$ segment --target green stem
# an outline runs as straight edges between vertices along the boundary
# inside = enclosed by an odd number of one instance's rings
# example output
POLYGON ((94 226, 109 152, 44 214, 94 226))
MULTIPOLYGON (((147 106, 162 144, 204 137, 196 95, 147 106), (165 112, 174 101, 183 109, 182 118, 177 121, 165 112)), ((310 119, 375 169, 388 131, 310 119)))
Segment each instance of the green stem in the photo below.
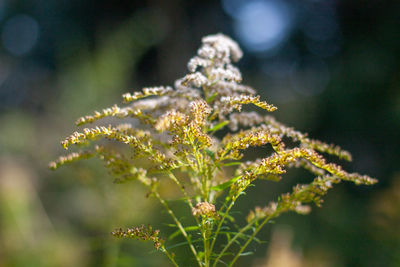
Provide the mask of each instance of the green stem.
POLYGON ((232 261, 230 262, 228 266, 233 266, 234 262, 235 263, 242 253, 252 241, 254 238, 262 228, 268 221, 274 217, 279 213, 279 209, 277 207, 276 211, 264 219, 264 220, 261 224, 257 226, 255 230, 251 236, 247 241, 241 248, 232 261))
POLYGON ((162 199, 158 192, 153 192, 156 197, 165 208, 170 215, 173 219, 175 223, 178 227, 182 234, 184 236, 188 243, 191 250, 194 255, 199 266, 202 267, 202 264, 200 259, 198 255, 196 250, 191 242, 189 237, 186 232, 184 228, 173 212, 169 207, 167 203, 164 199, 162 199))
POLYGON ((191 209, 193 208, 193 203, 192 205, 191 199, 187 194, 184 188, 184 187, 173 173, 174 172, 170 171, 169 170, 168 175, 177 185, 180 189, 182 193, 186 199, 186 201, 191 209))
POLYGON ((213 267, 215 267, 219 260, 227 250, 240 236, 241 235, 251 227, 256 221, 254 221, 249 223, 244 227, 227 243, 223 249, 218 255, 214 262, 213 267))
MULTIPOLYGON (((189 206, 192 212, 193 208, 193 205, 191 199, 187 194, 184 188, 177 178, 172 172, 173 171, 169 171, 168 175, 178 186, 181 190, 181 191, 186 199, 186 201, 189 206)), ((199 220, 194 215, 195 222, 196 220, 197 225, 199 225, 199 220)))
POLYGON ((204 265, 205 267, 209 267, 209 252, 210 254, 209 245, 207 224, 206 226, 205 223, 204 219, 202 219, 201 228, 202 236, 203 240, 204 252, 204 265))
POLYGON ((190 142, 193 149, 193 153, 195 157, 197 164, 197 171, 200 176, 200 183, 202 186, 202 188, 201 189, 204 201, 208 201, 208 191, 207 180, 203 172, 203 165, 201 162, 197 148, 196 143, 195 145, 194 140, 192 140, 191 136, 187 136, 189 137, 189 142, 190 142))
POLYGON ((173 256, 166 250, 164 246, 161 248, 163 253, 166 254, 166 255, 170 260, 173 264, 174 266, 179 267, 179 266, 176 262, 173 256))
MULTIPOLYGON (((211 244, 211 252, 213 249, 215 244, 221 228, 224 221, 229 213, 230 210, 233 206, 237 198, 236 198, 232 200, 230 204, 225 211, 223 216, 219 222, 211 244)), ((226 202, 225 202, 223 206, 225 206, 226 202)))
MULTIPOLYGON (((231 199, 231 203, 230 204, 225 211, 223 216, 219 222, 211 245, 211 251, 213 250, 218 236, 223 223, 225 220, 231 209, 234 205, 236 201, 239 197, 241 194, 247 187, 242 189, 231 199)), ((222 210, 222 209, 225 205, 227 202, 226 200, 223 206, 222 205, 221 212, 222 210)))

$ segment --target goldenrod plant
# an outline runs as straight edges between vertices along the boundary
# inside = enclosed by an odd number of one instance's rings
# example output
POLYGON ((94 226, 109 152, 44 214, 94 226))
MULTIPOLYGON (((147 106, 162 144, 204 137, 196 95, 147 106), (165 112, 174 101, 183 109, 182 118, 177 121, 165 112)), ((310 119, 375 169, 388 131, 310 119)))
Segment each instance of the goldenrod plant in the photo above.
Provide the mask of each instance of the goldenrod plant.
MULTIPOLYGON (((240 256, 246 255, 248 246, 266 224, 283 213, 290 211, 305 214, 309 212, 311 203, 321 206, 322 198, 334 184, 347 181, 360 185, 372 185, 378 181, 374 178, 356 173, 347 173, 341 166, 327 162, 323 155, 332 155, 347 161, 351 160, 351 154, 337 146, 324 143, 310 138, 305 134, 284 125, 269 115, 242 111, 243 105, 252 105, 267 112, 276 111, 276 107, 261 100, 253 88, 241 84, 242 78, 240 70, 232 64, 242 58, 242 52, 237 43, 221 33, 204 37, 200 48, 188 64, 189 74, 176 81, 173 87, 165 86, 145 88, 140 92, 123 94, 124 107, 114 106, 78 119, 77 126, 94 123, 105 117, 113 117, 121 122, 106 126, 94 126, 74 133, 60 143, 66 149, 73 145, 85 146, 86 149, 63 156, 49 165, 53 170, 64 164, 93 157, 97 157, 105 162, 105 166, 115 178, 117 183, 138 182, 148 188, 149 196, 154 197, 165 208, 178 232, 185 240, 197 266, 233 266, 240 256), (232 212, 239 198, 245 198, 245 193, 256 180, 279 182, 289 168, 303 168, 316 176, 310 183, 294 185, 292 191, 281 195, 277 200, 268 203, 263 207, 256 207, 241 221, 235 221, 232 212), (253 161, 241 161, 248 147, 270 147, 271 152, 253 161), (163 196, 160 189, 165 179, 174 183, 180 193, 173 199, 163 196), (171 204, 172 200, 184 202, 192 223, 183 222, 171 204), (121 151, 110 146, 117 141, 130 147, 121 151), (109 141, 92 146, 93 142, 101 139, 109 141), (142 157, 147 161, 138 161, 142 157)), ((174 238, 162 239, 158 230, 143 225, 126 229, 118 229, 113 232, 114 236, 153 241, 156 249, 166 254, 174 266, 178 266, 182 257, 171 252, 174 238)))

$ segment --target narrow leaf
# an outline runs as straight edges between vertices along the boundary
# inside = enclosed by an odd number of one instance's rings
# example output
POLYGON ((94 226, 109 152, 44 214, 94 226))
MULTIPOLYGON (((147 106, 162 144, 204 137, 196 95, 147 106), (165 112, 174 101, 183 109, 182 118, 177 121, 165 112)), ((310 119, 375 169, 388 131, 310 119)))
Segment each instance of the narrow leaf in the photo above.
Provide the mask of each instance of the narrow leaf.
POLYGON ((247 251, 249 252, 244 252, 239 255, 241 256, 245 256, 252 255, 255 253, 251 251, 247 251))
POLYGON ((224 121, 220 123, 209 129, 208 128, 208 132, 213 132, 218 130, 222 128, 228 124, 230 122, 228 121, 224 121))
MULTIPOLYGON (((225 213, 223 212, 218 212, 218 213, 221 217, 226 216, 227 219, 231 222, 233 223, 235 221, 234 217, 233 217, 230 215, 229 214, 225 215, 225 213)), ((227 229, 229 229, 228 227, 227 229)))
MULTIPOLYGON (((173 239, 181 234, 182 234, 180 230, 177 230, 168 237, 168 240, 172 240, 173 239)), ((184 230, 187 232, 194 231, 199 229, 199 226, 189 226, 184 228, 184 230)))
POLYGON ((209 103, 215 99, 215 97, 219 94, 216 92, 205 100, 207 101, 205 102, 209 103))
POLYGON ((241 175, 239 176, 237 176, 233 178, 228 181, 213 187, 211 187, 211 190, 216 191, 222 191, 229 187, 231 185, 235 182, 241 177, 242 177, 241 175))
POLYGON ((208 149, 203 150, 206 152, 209 157, 210 155, 210 157, 214 162, 215 160, 215 153, 212 151, 208 149))
POLYGON ((234 166, 242 164, 242 162, 237 161, 235 162, 230 162, 223 165, 227 167, 230 166, 234 166))

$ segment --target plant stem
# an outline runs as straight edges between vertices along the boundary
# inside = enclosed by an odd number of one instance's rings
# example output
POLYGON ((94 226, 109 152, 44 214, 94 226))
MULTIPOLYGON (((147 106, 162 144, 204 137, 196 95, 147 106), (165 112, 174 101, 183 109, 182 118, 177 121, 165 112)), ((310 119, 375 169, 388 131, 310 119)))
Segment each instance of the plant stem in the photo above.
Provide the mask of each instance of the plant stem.
POLYGON ((174 266, 179 267, 179 266, 174 259, 174 257, 166 250, 164 246, 162 248, 163 253, 166 254, 166 255, 170 260, 173 264, 174 266))
POLYGON ((251 236, 247 241, 241 248, 234 258, 229 264, 228 266, 231 267, 237 260, 240 256, 241 254, 251 242, 257 234, 268 221, 274 217, 279 213, 279 209, 277 207, 276 211, 264 219, 262 223, 261 224, 257 226, 255 230, 251 236))
POLYGON ((186 232, 184 228, 173 212, 169 207, 167 203, 164 199, 163 200, 157 191, 153 192, 156 197, 165 208, 170 215, 173 219, 175 223, 178 227, 182 234, 185 238, 186 239, 191 250, 194 255, 199 266, 202 267, 202 263, 198 255, 196 250, 191 242, 189 237, 186 232))
MULTIPOLYGON (((211 244, 211 252, 213 249, 218 236, 223 223, 227 216, 230 210, 233 206, 236 199, 233 199, 230 204, 226 210, 223 216, 219 222, 213 238, 213 240, 211 244)), ((224 206, 226 203, 225 201, 224 206)))
POLYGON ((207 226, 205 223, 204 219, 202 219, 201 226, 202 226, 201 229, 203 241, 204 251, 204 265, 205 267, 209 267, 209 256, 210 252, 209 248, 208 231, 207 226))
POLYGON ((223 249, 218 255, 214 262, 213 267, 215 267, 219 260, 231 245, 235 242, 237 238, 251 227, 251 226, 256 222, 254 221, 248 224, 244 227, 227 243, 223 249))
POLYGON ((208 193, 207 178, 206 178, 204 173, 204 169, 203 165, 199 156, 200 153, 198 151, 197 146, 194 141, 192 137, 188 131, 186 130, 185 129, 185 133, 191 146, 193 150, 193 154, 195 157, 197 164, 197 172, 200 177, 200 182, 201 186, 200 190, 204 201, 208 201, 208 193))
POLYGON ((193 204, 192 204, 191 200, 187 194, 184 188, 184 187, 173 173, 172 171, 168 171, 168 175, 177 185, 180 189, 182 193, 186 199, 188 204, 191 209, 193 208, 193 204))
MULTIPOLYGON (((221 228, 224 221, 229 213, 229 212, 234 205, 236 201, 240 195, 245 189, 246 188, 242 188, 235 196, 232 197, 230 205, 229 205, 225 211, 223 216, 219 222, 211 245, 211 251, 212 251, 216 242, 216 238, 217 239, 221 228)), ((224 207, 227 202, 225 200, 224 207)))

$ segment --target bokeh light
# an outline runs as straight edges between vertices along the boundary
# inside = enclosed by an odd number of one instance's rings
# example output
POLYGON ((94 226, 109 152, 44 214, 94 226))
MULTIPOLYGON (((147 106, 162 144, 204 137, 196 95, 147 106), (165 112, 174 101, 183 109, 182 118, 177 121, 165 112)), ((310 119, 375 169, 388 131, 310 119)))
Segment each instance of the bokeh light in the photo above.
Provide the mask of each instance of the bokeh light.
POLYGON ((14 55, 19 56, 26 54, 31 51, 37 42, 39 38, 39 26, 36 20, 32 17, 25 15, 21 14, 10 18, 5 23, 3 27, 2 36, 2 43, 5 49, 10 53, 14 55))
POLYGON ((265 52, 274 49, 285 40, 289 33, 292 20, 292 16, 288 5, 284 1, 271 0, 265 1, 261 0, 243 1, 233 0, 235 1, 224 0, 223 5, 227 13, 231 15, 235 20, 234 25, 234 29, 239 38, 248 50, 258 52, 265 52))

